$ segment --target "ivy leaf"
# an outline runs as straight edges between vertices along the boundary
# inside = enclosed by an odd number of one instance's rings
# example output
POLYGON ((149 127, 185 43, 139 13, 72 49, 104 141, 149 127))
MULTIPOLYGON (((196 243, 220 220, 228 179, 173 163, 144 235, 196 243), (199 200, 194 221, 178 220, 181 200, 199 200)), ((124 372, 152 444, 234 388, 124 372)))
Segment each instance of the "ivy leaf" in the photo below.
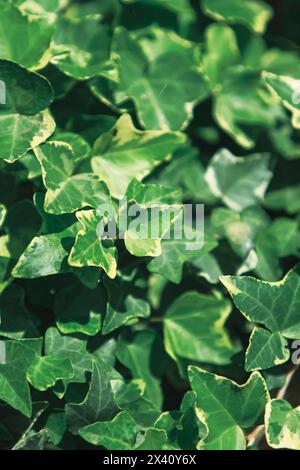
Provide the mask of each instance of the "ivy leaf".
POLYGON ((255 71, 245 69, 242 67, 229 68, 231 69, 225 75, 222 85, 222 90, 214 95, 214 106, 213 115, 218 125, 240 146, 248 150, 254 148, 256 141, 256 136, 253 130, 254 126, 262 130, 269 130, 273 129, 277 122, 284 119, 284 114, 278 102, 278 98, 266 92, 265 85, 260 75, 255 71))
POLYGON ((64 142, 52 141, 54 142, 49 142, 37 147, 34 152, 41 166, 44 185, 49 190, 54 190, 69 177, 71 176, 75 167, 75 161, 74 154, 70 145, 64 142))
POLYGON ((256 33, 264 33, 268 22, 272 18, 273 12, 271 7, 266 3, 260 0, 243 0, 242 2, 239 0, 229 0, 225 3, 220 0, 202 0, 202 5, 204 13, 218 21, 226 21, 232 23, 239 23, 243 24, 256 33))
POLYGON ((77 267, 93 266, 101 268, 105 271, 110 278, 114 279, 116 276, 117 263, 116 258, 116 248, 115 248, 112 240, 99 238, 97 227, 100 223, 101 219, 97 215, 96 211, 90 210, 86 211, 80 211, 75 215, 83 228, 78 233, 73 247, 68 260, 70 265, 77 267))
POLYGON ((165 448, 164 446, 167 444, 167 436, 166 431, 153 428, 151 428, 146 430, 143 441, 136 447, 135 446, 135 450, 145 450, 150 451, 161 450, 165 448))
POLYGON ((185 228, 183 239, 178 239, 163 240, 161 244, 161 255, 155 258, 148 263, 148 270, 151 272, 160 274, 170 281, 178 284, 181 282, 185 263, 191 262, 198 256, 204 256, 211 251, 217 246, 217 242, 208 234, 204 234, 204 244, 199 244, 197 240, 202 238, 201 233, 198 234, 196 230, 185 228))
POLYGON ((104 447, 109 450, 129 450, 133 448, 135 443, 137 431, 136 423, 127 411, 122 411, 111 421, 98 422, 87 426, 80 429, 79 433, 81 437, 91 444, 104 447))
POLYGON ((263 76, 266 82, 271 88, 274 92, 281 100, 286 108, 290 110, 293 116, 292 121, 292 125, 299 130, 300 126, 300 80, 298 80, 288 76, 282 76, 267 72, 264 72, 263 76))
POLYGON ((271 191, 266 195, 265 202, 265 206, 270 209, 277 210, 283 210, 287 213, 292 215, 300 212, 300 205, 299 201, 300 191, 300 185, 295 185, 293 186, 287 186, 283 188, 271 191))
POLYGON ((109 193, 106 186, 103 182, 100 177, 90 173, 72 175, 75 168, 75 157, 72 148, 69 143, 52 141, 45 144, 36 150, 36 155, 41 165, 44 184, 48 190, 45 196, 44 208, 49 213, 58 215, 78 210, 87 206, 97 207, 110 201, 109 193))
POLYGON ((204 78, 197 70, 197 63, 194 44, 174 35, 176 34, 152 29, 152 34, 146 47, 135 39, 133 34, 128 33, 125 29, 119 28, 115 31, 114 42, 114 50, 117 55, 120 81, 117 91, 117 101, 120 103, 129 97, 135 102, 140 120, 147 129, 168 129, 177 130, 186 127, 191 118, 194 104, 204 99, 209 92, 204 78), (149 46, 151 50, 161 51, 154 57, 147 54, 149 46), (177 107, 170 106, 171 100, 176 95, 177 107), (174 71, 170 77, 170 70, 174 71))
POLYGON ((63 396, 69 383, 86 383, 86 372, 91 372, 93 368, 92 361, 93 356, 87 352, 87 340, 82 338, 68 335, 68 336, 62 334, 55 328, 50 327, 46 332, 45 337, 45 356, 53 356, 62 357, 70 361, 73 369, 74 375, 72 378, 62 380, 63 388, 58 383, 55 389, 56 393, 61 397, 63 396))
POLYGON ((108 186, 112 196, 116 198, 122 198, 126 191, 128 185, 133 178, 140 180, 147 176, 151 171, 165 160, 170 158, 173 152, 184 140, 183 134, 177 132, 161 131, 140 131, 134 127, 131 117, 125 113, 117 122, 113 129, 102 135, 97 140, 93 149, 92 168, 95 173, 101 175, 108 186))
POLYGON ((103 289, 100 285, 95 289, 90 290, 77 281, 59 291, 55 299, 54 305, 54 309, 57 319, 57 326, 60 331, 65 334, 80 333, 92 336, 97 334, 101 330, 102 317, 106 306, 105 299, 105 294, 103 289))
POLYGON ((224 328, 224 325, 231 311, 231 306, 226 300, 222 300, 194 292, 187 292, 176 299, 168 309, 163 319, 164 327, 164 338, 165 348, 169 355, 175 360, 183 358, 200 362, 207 362, 217 364, 225 364, 230 362, 230 359, 236 351, 230 340, 228 335, 224 328))
POLYGON ((74 403, 68 403, 65 408, 69 430, 74 434, 78 434, 80 429, 88 424, 93 423, 99 420, 104 421, 113 417, 116 412, 116 407, 112 390, 109 379, 109 372, 107 367, 103 362, 93 360, 93 368, 91 381, 88 392, 83 402, 78 404, 74 403))
POLYGON ((89 15, 85 17, 71 19, 64 17, 60 17, 57 25, 57 29, 53 39, 53 43, 52 47, 54 56, 50 61, 64 73, 76 79, 85 80, 94 76, 102 74, 109 77, 111 73, 110 56, 111 35, 110 29, 107 25, 101 24, 99 15, 89 15), (97 46, 101 43, 101 49, 97 46))
POLYGON ((281 399, 273 399, 267 404, 265 416, 266 434, 267 441, 270 447, 277 449, 283 449, 300 450, 300 436, 299 432, 300 414, 300 407, 294 408, 285 400, 281 399))
MULTIPOLYGON (((230 294, 236 306, 249 321, 263 325, 270 332, 277 335, 277 341, 268 334, 268 339, 271 340, 272 346, 277 345, 276 351, 269 347, 268 356, 268 364, 275 365, 282 362, 288 356, 284 348, 285 344, 283 337, 289 339, 298 339, 300 331, 300 323, 298 317, 298 308, 299 302, 298 295, 298 291, 300 283, 299 270, 298 264, 293 270, 289 271, 285 277, 280 282, 270 282, 262 281, 252 277, 244 276, 222 276, 219 278, 230 294), (283 311, 287 312, 283 317, 282 313, 283 311)), ((262 335, 260 332, 254 343, 250 343, 247 352, 248 357, 258 356, 255 362, 256 369, 263 368, 265 361, 264 355, 262 353, 263 346, 262 341, 262 335), (251 349, 259 345, 259 351, 251 349)))
POLYGON ((38 330, 38 322, 35 318, 26 308, 24 304, 24 291, 19 285, 9 285, 3 292, 0 297, 0 317, 1 321, 0 326, 0 335, 12 339, 18 339, 24 337, 30 338, 31 337, 35 337, 39 335, 38 330))
POLYGON ((247 207, 260 201, 263 197, 272 176, 272 174, 269 169, 269 156, 265 154, 256 154, 245 157, 236 157, 227 150, 222 148, 212 159, 207 169, 206 176, 206 180, 213 194, 222 200, 222 202, 235 211, 241 211, 247 207))
POLYGON ((287 342, 280 333, 271 333, 266 329, 255 327, 249 340, 249 346, 245 358, 245 369, 248 371, 258 370, 263 369, 263 370, 279 365, 288 361, 290 355, 287 342))
POLYGON ((104 278, 104 283, 108 296, 108 301, 102 329, 102 334, 108 334, 122 326, 131 325, 137 322, 139 318, 146 318, 150 316, 150 306, 142 297, 143 291, 138 286, 138 279, 134 270, 131 275, 120 274, 112 281, 104 278))
POLYGON ((34 387, 38 390, 42 391, 46 390, 50 387, 54 386, 58 379, 69 379, 73 377, 74 373, 70 361, 63 358, 52 356, 46 356, 42 357, 36 356, 30 365, 27 371, 27 378, 32 385, 34 387))
POLYGON ((160 384, 160 380, 154 375, 153 370, 155 363, 155 358, 159 353, 157 349, 158 342, 153 330, 145 330, 132 335, 123 335, 118 338, 116 355, 119 361, 128 368, 131 372, 133 379, 140 379, 144 381, 145 385, 145 397, 150 399, 151 402, 160 408, 162 404, 162 394, 160 384))
POLYGON ((1 121, 0 142, 1 148, 0 157, 8 162, 13 162, 18 159, 29 150, 37 146, 43 142, 54 132, 55 124, 50 114, 46 109, 50 104, 53 98, 53 92, 50 84, 46 79, 39 75, 28 71, 22 67, 12 62, 5 60, 0 60, 0 80, 5 83, 6 104, 1 105, 0 114, 1 121))
POLYGON ((229 379, 208 372, 194 366, 190 366, 189 371, 189 377, 193 391, 195 392, 197 401, 197 414, 199 418, 205 420, 208 430, 208 436, 204 440, 199 442, 197 447, 206 450, 242 450, 246 448, 246 439, 243 431, 256 425, 261 423, 265 407, 270 398, 265 382, 261 375, 257 372, 253 372, 247 382, 243 385, 239 385, 229 379))
POLYGON ((4 401, 17 410, 29 418, 32 412, 32 406, 29 387, 26 378, 26 372, 34 360, 36 355, 41 353, 42 343, 41 339, 21 339, 17 340, 10 340, 5 342, 5 362, 0 364, 0 399, 4 401))
MULTIPOLYGON (((155 257, 161 255, 161 247, 162 239, 172 236, 172 226, 178 218, 180 223, 183 216, 183 206, 177 202, 181 199, 181 193, 177 190, 159 185, 151 184, 143 184, 134 179, 129 185, 126 193, 126 197, 129 202, 130 206, 125 205, 125 216, 129 215, 133 204, 133 215, 139 214, 134 220, 130 222, 125 233, 124 240, 127 250, 133 255, 139 257, 150 256, 155 257)), ((119 224, 123 217, 122 206, 119 213, 119 224)))
POLYGON ((138 379, 136 379, 124 384, 115 392, 115 399, 119 409, 128 411, 135 421, 137 425, 144 429, 146 429, 154 425, 160 414, 160 409, 145 396, 146 386, 145 381, 138 379))
POLYGON ((71 132, 60 131, 56 133, 52 136, 52 140, 54 140, 57 142, 63 142, 71 146, 76 164, 82 160, 88 157, 91 151, 91 148, 89 144, 81 135, 71 132))
POLYGON ((51 275, 68 270, 65 266, 65 262, 70 248, 77 232, 75 217, 71 214, 62 215, 58 216, 49 214, 44 211, 43 206, 44 200, 42 194, 37 194, 34 199, 36 207, 43 219, 43 223, 41 229, 41 234, 33 238, 19 259, 12 272, 13 276, 17 278, 26 278, 33 279, 39 277, 51 275))
POLYGON ((1 58, 15 62, 29 69, 41 69, 46 65, 50 58, 50 52, 49 50, 51 38, 55 29, 55 15, 47 14, 40 15, 32 14, 22 11, 11 3, 6 1, 1 0, 1 4, 0 35, 0 54, 1 58), (26 43, 26 47, 19 46, 26 43))

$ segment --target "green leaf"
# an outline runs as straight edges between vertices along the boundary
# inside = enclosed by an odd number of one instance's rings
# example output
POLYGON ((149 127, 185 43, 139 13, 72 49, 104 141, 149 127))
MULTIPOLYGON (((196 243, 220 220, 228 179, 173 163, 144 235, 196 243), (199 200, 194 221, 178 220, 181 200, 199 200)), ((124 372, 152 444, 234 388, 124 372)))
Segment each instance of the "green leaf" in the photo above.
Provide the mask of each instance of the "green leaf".
POLYGON ((207 362, 217 364, 223 364, 230 363, 230 359, 236 351, 224 327, 224 325, 231 311, 231 305, 227 301, 194 292, 187 292, 176 299, 168 309, 163 319, 165 348, 169 355, 175 360, 183 358, 200 362, 207 362))
POLYGON ((120 388, 118 388, 115 394, 115 398, 118 408, 122 410, 128 410, 135 421, 141 428, 146 429, 154 425, 160 414, 160 409, 145 396, 146 385, 144 381, 137 379, 123 384, 120 388))
POLYGON ((155 333, 151 330, 145 330, 132 335, 123 335, 118 338, 116 355, 117 355, 118 360, 130 370, 133 379, 140 379, 144 381, 145 385, 145 397, 151 400, 157 407, 161 407, 162 403, 162 394, 160 385, 160 381, 155 375, 155 357, 159 354, 157 340, 155 333))
POLYGON ((99 237, 97 228, 101 221, 100 217, 98 217, 96 211, 92 210, 80 211, 75 215, 83 228, 78 233, 75 242, 68 259, 70 265, 77 267, 93 266, 101 268, 105 271, 110 278, 114 279, 116 276, 117 263, 116 258, 117 255, 115 247, 112 240, 108 239, 103 239, 99 237))
POLYGON ((135 443, 137 431, 136 423, 127 411, 122 411, 111 421, 106 421, 94 423, 83 428, 79 431, 80 436, 88 442, 97 446, 103 446, 109 450, 128 450, 132 449, 135 443))
POLYGON ((292 186, 287 186, 283 188, 271 191, 266 195, 265 202, 265 206, 270 209, 275 210, 283 210, 291 215, 296 214, 300 212, 300 185, 296 185, 292 186))
MULTIPOLYGON (((282 362, 283 358, 287 359, 287 354, 283 347, 285 343, 282 337, 289 339, 297 339, 299 336, 300 323, 298 317, 298 303, 299 305, 298 293, 300 284, 299 269, 298 264, 293 270, 289 271, 287 275, 279 282, 271 282, 261 281, 255 278, 246 276, 222 276, 219 278, 230 294, 236 306, 249 321, 265 326, 270 333, 277 334, 277 341, 272 340, 272 346, 277 345, 276 352, 272 348, 268 348, 268 364, 273 363, 275 365, 282 362), (283 317, 282 311, 286 312, 283 317)), ((257 345, 257 338, 253 344, 250 342, 247 352, 248 357, 259 354, 262 346, 261 343, 258 351, 254 349, 257 345)), ((265 361, 264 355, 255 359, 256 368, 263 368, 265 361)), ((261 333, 258 338, 260 343, 262 339, 261 333)), ((270 340, 270 335, 267 335, 267 339, 270 340)))
POLYGON ((260 132, 273 129, 278 121, 286 119, 277 97, 267 92, 265 85, 259 73, 239 67, 235 67, 226 72, 222 84, 221 92, 215 93, 213 115, 217 123, 221 128, 225 132, 240 146, 248 150, 255 147, 257 136, 256 127, 262 131, 260 132))
POLYGON ((42 357, 36 356, 27 371, 27 378, 33 387, 34 387, 38 390, 42 391, 46 390, 50 387, 54 386, 57 380, 64 379, 68 379, 72 378, 74 374, 70 361, 63 358, 52 356, 46 356, 42 357))
POLYGON ((229 379, 208 372, 196 367, 192 366, 189 369, 189 377, 193 391, 195 392, 197 401, 197 414, 200 419, 204 419, 208 429, 208 436, 204 440, 199 442, 197 447, 202 449, 211 450, 242 450, 246 448, 246 440, 243 430, 261 424, 265 407, 270 398, 265 382, 261 375, 257 372, 253 372, 247 382, 243 385, 239 385, 229 379))
POLYGON ((75 160, 72 148, 69 144, 63 142, 53 141, 44 144, 38 147, 34 152, 41 166, 44 185, 48 190, 54 190, 69 177, 71 176, 75 167, 75 160))
POLYGON ((153 428, 149 428, 146 432, 144 436, 144 440, 136 447, 135 446, 135 450, 145 450, 149 451, 162 450, 167 443, 167 436, 166 431, 153 428))
POLYGON ((82 80, 85 80, 94 76, 103 74, 110 77, 111 73, 110 54, 111 36, 110 29, 107 25, 101 24, 99 15, 91 15, 86 17, 70 19, 60 16, 57 26, 56 32, 54 36, 52 48, 55 55, 50 61, 63 72, 69 76, 82 80), (101 43, 101 47, 97 46, 101 43))
POLYGON ((102 317, 104 313, 106 304, 105 301, 105 294, 103 289, 100 285, 95 289, 91 290, 83 286, 78 281, 60 290, 56 296, 54 304, 54 309, 57 319, 57 326, 60 331, 65 334, 82 333, 91 336, 95 335, 101 330, 102 317))
POLYGON ((26 278, 33 279, 39 277, 51 275, 66 271, 66 260, 68 252, 71 247, 77 231, 76 226, 76 220, 74 216, 70 214, 57 216, 46 213, 43 208, 43 204, 44 200, 42 194, 36 194, 34 201, 39 213, 42 216, 43 222, 41 229, 41 234, 33 238, 19 259, 12 272, 13 276, 17 278, 26 278))
POLYGON ((35 359, 36 355, 41 353, 42 343, 42 339, 24 339, 15 341, 14 340, 5 342, 5 360, 0 365, 0 399, 6 402, 12 407, 28 417, 30 417, 32 412, 32 406, 29 387, 26 378, 26 372, 35 359))
POLYGON ((147 176, 151 171, 165 160, 170 158, 173 152, 184 140, 183 134, 177 132, 159 131, 141 131, 135 128, 130 116, 126 114, 119 119, 113 129, 102 135, 97 140, 93 149, 92 168, 95 173, 101 175, 108 186, 112 196, 116 198, 122 198, 125 194, 128 185, 133 178, 140 180, 147 176))
POLYGON ((0 335, 12 339, 17 339, 25 337, 34 337, 39 335, 38 330, 38 321, 26 308, 24 304, 24 291, 20 286, 12 284, 8 286, 3 292, 0 298, 0 335))
POLYGON ((265 154, 255 154, 245 157, 236 157, 226 149, 221 149, 213 158, 209 164, 206 174, 206 180, 213 194, 220 199, 230 208, 238 212, 260 201, 263 197, 272 176, 272 174, 269 169, 269 156, 265 154))
POLYGON ((288 361, 290 354, 287 346, 287 342, 280 333, 271 333, 266 329, 255 327, 250 337, 248 351, 247 349, 245 360, 245 369, 249 371, 264 369, 263 370, 279 365, 288 361))
POLYGON ((179 37, 172 33, 156 29, 151 31, 147 44, 139 42, 129 33, 124 29, 118 28, 115 33, 114 40, 114 50, 117 55, 120 81, 117 91, 117 100, 120 104, 128 97, 132 98, 137 108, 139 119, 147 129, 169 129, 176 130, 186 127, 191 118, 194 104, 204 99, 208 93, 208 87, 203 77, 197 69, 197 62, 194 44, 179 37), (176 107, 169 105, 176 96, 176 107), (156 50, 156 55, 151 55, 150 50, 156 50))
POLYGON ((288 76, 282 76, 267 72, 264 72, 263 76, 266 82, 280 99, 286 108, 290 110, 293 114, 292 123, 293 126, 298 129, 300 128, 300 80, 298 80, 288 76))
POLYGON ((198 236, 202 238, 201 233, 199 234, 194 230, 190 230, 185 226, 185 232, 182 240, 178 239, 163 240, 161 246, 161 255, 151 260, 147 267, 150 272, 160 274, 170 281, 177 284, 181 283, 185 263, 191 262, 198 256, 203 256, 212 250, 217 246, 217 242, 208 234, 204 234, 204 245, 202 246, 197 241, 198 236))
POLYGON ((232 23, 239 23, 243 24, 256 33, 264 33, 268 22, 272 18, 273 12, 271 7, 266 3, 260 0, 228 0, 224 2, 221 0, 202 0, 202 5, 204 13, 218 21, 226 21, 232 23))
POLYGON ((1 59, 9 60, 17 63, 27 68, 36 70, 44 67, 50 59, 50 52, 49 50, 51 38, 55 29, 55 15, 48 14, 38 15, 22 11, 9 2, 1 0, 0 39, 0 55, 1 59), (23 44, 26 44, 26 47, 19 47, 23 44))
POLYGON ((60 397, 63 396, 69 383, 86 383, 86 372, 91 372, 93 368, 92 360, 93 356, 87 351, 87 341, 79 337, 62 335, 57 329, 51 327, 46 331, 45 338, 45 352, 46 356, 56 356, 60 358, 62 357, 70 361, 73 369, 74 375, 72 378, 63 380, 63 387, 61 387, 57 384, 55 391, 60 397))
POLYGON ((135 324, 141 318, 148 318, 150 315, 150 306, 142 297, 143 291, 138 286, 138 278, 135 271, 127 276, 121 273, 112 281, 104 278, 104 284, 107 291, 108 299, 107 307, 102 329, 102 334, 108 334, 120 327, 123 326, 135 324))
POLYGON ((266 431, 265 433, 269 446, 276 449, 283 449, 300 450, 300 436, 299 432, 300 414, 300 408, 298 407, 293 409, 291 405, 286 401, 282 399, 273 399, 267 404, 265 418, 266 431))
POLYGON ((74 403, 68 403, 65 408, 69 430, 74 434, 78 434, 81 428, 88 424, 96 422, 100 420, 104 421, 111 418, 116 412, 116 407, 111 386, 109 379, 109 372, 106 365, 98 360, 99 361, 93 361, 93 368, 91 381, 88 392, 83 402, 78 404, 74 403))
POLYGON ((12 62, 5 60, 0 60, 0 79, 5 85, 6 104, 1 105, 0 112, 1 127, 0 136, 0 142, 1 148, 0 157, 6 161, 13 162, 18 159, 29 150, 36 147, 46 140, 54 131, 55 127, 55 123, 48 111, 46 109, 50 104, 53 98, 53 92, 50 84, 46 79, 39 75, 28 71, 22 67, 12 62))

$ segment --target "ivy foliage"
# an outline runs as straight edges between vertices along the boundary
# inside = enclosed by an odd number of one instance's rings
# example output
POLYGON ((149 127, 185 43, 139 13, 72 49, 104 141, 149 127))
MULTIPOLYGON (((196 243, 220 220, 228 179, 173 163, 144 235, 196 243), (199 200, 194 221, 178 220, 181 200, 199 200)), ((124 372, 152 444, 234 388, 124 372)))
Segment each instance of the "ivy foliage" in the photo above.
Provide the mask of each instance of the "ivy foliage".
MULTIPOLYGON (((297 345, 300 339, 300 136, 299 2, 293 0, 277 1, 275 10, 267 0, 0 0, 0 449, 44 450, 96 449, 119 450, 193 450, 300 449, 300 404, 297 389, 297 345), (171 207, 174 211, 167 227, 159 227, 155 238, 141 223, 139 236, 121 223, 126 210, 171 207), (192 229, 186 230, 183 237, 165 237, 182 215, 186 204, 205 204, 204 232, 199 228, 201 243, 190 248, 192 229), (120 236, 99 237, 99 223, 104 229, 113 218, 120 236), (113 216, 98 212, 102 206, 116 208, 113 216)), ((150 223, 159 219, 152 211, 150 223)))

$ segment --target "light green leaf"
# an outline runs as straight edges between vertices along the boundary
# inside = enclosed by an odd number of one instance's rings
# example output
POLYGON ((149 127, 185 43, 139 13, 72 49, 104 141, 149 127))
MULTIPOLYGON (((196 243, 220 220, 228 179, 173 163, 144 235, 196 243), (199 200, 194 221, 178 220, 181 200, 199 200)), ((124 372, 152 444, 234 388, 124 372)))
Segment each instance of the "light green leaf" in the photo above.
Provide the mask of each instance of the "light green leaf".
POLYGON ((100 177, 94 174, 77 174, 65 180, 56 190, 48 190, 45 199, 45 210, 51 214, 62 214, 74 212, 87 206, 95 207, 95 208, 103 204, 110 203, 110 197, 106 186, 100 177))
POLYGON ((232 344, 226 331, 224 325, 231 311, 231 305, 227 301, 194 292, 187 292, 176 299, 168 309, 163 319, 164 329, 164 341, 166 350, 171 357, 175 360, 183 358, 205 363, 223 364, 230 363, 230 359, 237 350, 232 344))
POLYGON ((120 80, 116 96, 118 103, 122 103, 128 97, 132 98, 135 103, 140 121, 148 129, 169 129, 176 130, 186 127, 191 118, 194 104, 204 99, 208 93, 208 87, 202 75, 197 69, 196 49, 194 44, 179 37, 174 32, 152 29, 149 36, 143 45, 135 39, 134 34, 130 34, 124 29, 118 28, 115 33, 114 42, 114 49, 118 60, 119 74, 120 80), (170 105, 176 99, 176 107, 170 105))
POLYGON ((239 385, 227 378, 210 373, 194 366, 190 366, 189 371, 189 377, 193 391, 195 392, 197 401, 197 414, 200 420, 204 420, 208 429, 208 437, 198 443, 198 448, 208 450, 244 450, 246 447, 246 441, 244 431, 261 423, 265 407, 270 398, 265 382, 261 375, 257 372, 253 372, 247 382, 243 385, 239 385))
POLYGON ((71 379, 74 375, 72 366, 69 360, 62 357, 50 356, 46 356, 42 357, 36 356, 27 371, 27 378, 33 387, 34 387, 38 390, 43 391, 55 385, 56 381, 62 379, 71 379))
POLYGON ((257 137, 254 131, 254 127, 261 129, 261 131, 274 129, 278 121, 286 119, 277 97, 272 96, 266 89, 265 85, 259 74, 255 71, 250 71, 242 67, 235 67, 226 72, 222 81, 222 87, 221 91, 215 94, 213 113, 215 119, 218 125, 240 146, 249 150, 255 147, 257 137))
POLYGON ((264 203, 267 208, 275 210, 283 210, 291 215, 296 214, 300 212, 300 185, 295 185, 293 186, 286 186, 283 188, 271 191, 267 194, 264 203))
POLYGON ((130 116, 126 114, 121 117, 117 122, 114 128, 106 133, 101 135, 96 142, 93 150, 92 167, 95 173, 101 175, 108 186, 112 196, 118 198, 122 198, 126 191, 128 185, 133 178, 141 180, 151 172, 156 167, 164 161, 170 158, 173 152, 185 139, 183 134, 177 132, 161 131, 141 131, 135 128, 130 116))
POLYGON ((245 369, 248 371, 259 370, 263 369, 264 370, 279 365, 288 361, 290 354, 287 347, 288 343, 282 336, 280 333, 270 333, 269 331, 262 328, 255 327, 249 340, 249 346, 246 352, 245 363, 245 369))
POLYGON ((280 399, 273 399, 266 405, 265 422, 266 429, 265 433, 269 446, 276 449, 283 449, 300 450, 300 407, 293 408, 287 401, 280 399))
POLYGON ((51 63, 58 67, 61 71, 70 76, 80 80, 85 80, 96 75, 113 76, 112 67, 109 61, 110 57, 111 34, 109 25, 101 24, 99 15, 89 15, 85 17, 72 19, 65 17, 60 17, 57 24, 57 28, 53 40, 52 51, 54 55, 51 60, 51 63))
POLYGON ((217 242, 208 234, 204 234, 204 244, 198 243, 197 238, 201 239, 202 238, 201 234, 197 234, 197 231, 185 227, 185 232, 182 239, 177 239, 163 240, 161 244, 161 255, 151 260, 147 267, 150 272, 160 274, 170 281, 178 284, 181 282, 185 263, 191 262, 200 256, 204 256, 217 246, 217 242))
POLYGON ((267 25, 273 14, 272 8, 266 3, 260 0, 226 0, 226 2, 219 0, 202 0, 202 5, 204 13, 218 21, 226 21, 232 23, 240 23, 257 33, 264 33, 267 25))
POLYGON ((224 71, 226 74, 226 69, 235 65, 239 62, 240 54, 236 36, 233 30, 229 27, 223 24, 213 24, 208 26, 205 32, 205 40, 206 50, 203 59, 203 66, 210 83, 211 89, 216 93, 221 89, 224 78, 224 71))
POLYGON ((292 120, 292 124, 295 128, 300 129, 300 80, 298 80, 288 76, 282 76, 267 72, 263 72, 263 76, 266 82, 271 88, 274 92, 281 100, 286 108, 292 112, 293 116, 292 120))
POLYGON ((97 228, 101 221, 94 210, 89 210, 87 211, 81 211, 77 212, 76 216, 82 227, 80 231, 78 232, 75 243, 68 259, 70 265, 76 267, 93 266, 101 268, 105 271, 110 278, 114 279, 116 275, 117 264, 116 257, 117 256, 115 247, 112 240, 99 238, 97 228))
POLYGON ((67 143, 55 141, 51 141, 40 146, 35 149, 34 152, 41 166, 44 185, 48 190, 54 190, 69 177, 72 175, 75 165, 75 158, 71 146, 67 143))
POLYGON ((1 59, 9 60, 17 63, 29 69, 40 69, 45 67, 50 58, 50 52, 49 50, 51 38, 55 29, 55 15, 47 14, 40 15, 22 11, 9 2, 1 0, 0 4, 1 8, 0 29, 0 55, 1 59), (27 47, 20 47, 25 44, 27 47))
POLYGON ((221 149, 213 158, 209 164, 206 174, 206 180, 213 194, 222 200, 222 202, 232 209, 239 212, 251 205, 253 205, 262 199, 272 176, 269 166, 269 155, 265 154, 255 154, 245 157, 236 157, 226 149, 221 149))
POLYGON ((135 422, 131 416, 127 411, 122 411, 111 421, 97 422, 80 429, 79 433, 81 437, 91 444, 104 447, 109 450, 131 450, 134 446, 137 433, 137 427, 135 422))
MULTIPOLYGON (((272 333, 290 339, 298 339, 300 332, 300 324, 298 312, 300 287, 299 264, 293 270, 289 271, 285 277, 279 282, 266 282, 252 277, 244 276, 221 276, 220 280, 227 289, 233 299, 236 306, 249 321, 263 325, 272 333), (281 312, 285 312, 284 316, 281 312)), ((284 339, 282 339, 278 342, 272 342, 273 347, 277 343, 277 348, 272 358, 270 354, 274 349, 270 349, 268 362, 273 361, 274 365, 282 356, 287 357, 286 351, 283 352, 284 339)), ((256 346, 257 340, 253 344, 250 342, 247 354, 252 356, 256 354, 257 350, 251 349, 256 346)), ((262 355, 260 369, 266 361, 262 355)), ((256 368, 258 368, 258 360, 256 357, 256 368)), ((269 340, 270 336, 269 334, 267 339, 269 340)))

